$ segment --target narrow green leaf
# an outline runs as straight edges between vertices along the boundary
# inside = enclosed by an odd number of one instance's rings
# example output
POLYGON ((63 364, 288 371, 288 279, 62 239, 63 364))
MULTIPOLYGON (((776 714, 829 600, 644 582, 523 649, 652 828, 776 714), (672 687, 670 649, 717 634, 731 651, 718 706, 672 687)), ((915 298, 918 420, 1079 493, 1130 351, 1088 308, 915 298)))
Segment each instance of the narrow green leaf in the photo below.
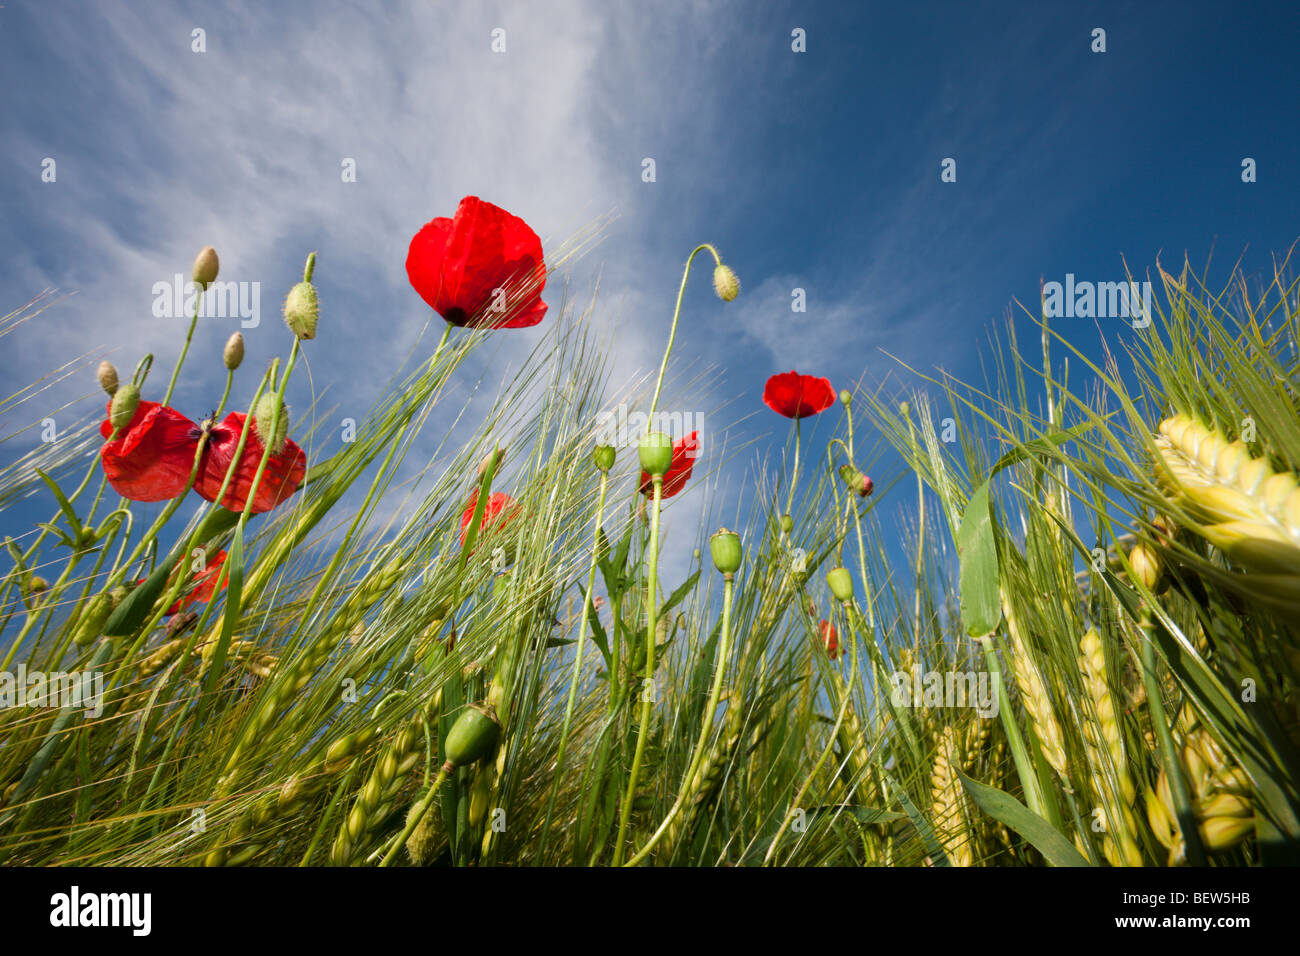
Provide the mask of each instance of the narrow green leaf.
POLYGON ((956 542, 960 561, 960 605, 962 620, 968 637, 980 637, 992 633, 997 627, 1001 619, 998 560, 991 519, 988 481, 984 481, 972 494, 962 519, 956 542))

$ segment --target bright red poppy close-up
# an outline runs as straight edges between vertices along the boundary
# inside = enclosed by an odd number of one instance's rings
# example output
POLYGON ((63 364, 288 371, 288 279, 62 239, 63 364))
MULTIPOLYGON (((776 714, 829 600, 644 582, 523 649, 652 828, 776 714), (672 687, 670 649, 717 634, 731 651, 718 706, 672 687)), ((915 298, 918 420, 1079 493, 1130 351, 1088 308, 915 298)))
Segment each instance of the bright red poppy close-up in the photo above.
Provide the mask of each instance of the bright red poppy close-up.
MULTIPOLYGON (((480 537, 490 531, 503 529, 519 510, 518 502, 503 491, 490 494, 484 509, 480 530, 480 537)), ((479 492, 475 491, 464 510, 460 523, 460 544, 464 546, 469 528, 477 505, 479 492)))
MULTIPOLYGON (((106 419, 100 426, 101 435, 109 439, 100 451, 105 476, 116 492, 133 501, 150 502, 174 499, 185 490, 202 433, 200 427, 175 409, 148 401, 141 401, 130 423, 115 439, 111 422, 106 419)), ((193 488, 208 501, 215 501, 239 441, 246 414, 232 411, 223 422, 211 429, 193 488)), ((296 492, 306 473, 306 455, 294 441, 287 439, 283 450, 270 456, 251 509, 254 514, 269 510, 296 492)), ((221 505, 230 510, 243 510, 265 447, 252 428, 221 505)))
MULTIPOLYGON (((211 600, 215 592, 222 565, 228 556, 225 550, 219 550, 200 572, 195 575, 193 590, 179 598, 167 611, 167 615, 174 615, 197 603, 205 603, 211 600)), ((182 567, 187 565, 183 562, 182 567)))
POLYGON ((107 418, 100 426, 101 435, 108 440, 101 449, 101 462, 107 480, 117 493, 133 501, 148 502, 170 500, 183 492, 192 469, 200 431, 195 423, 174 409, 155 402, 141 400, 130 423, 114 439, 112 423, 107 418))
POLYGON ((531 327, 541 322, 548 306, 540 299, 548 275, 538 234, 522 219, 473 195, 462 198, 453 218, 438 217, 425 224, 411 240, 405 267, 412 286, 425 302, 451 324, 465 327, 508 328, 531 327))
MULTIPOLYGON (((292 439, 286 439, 283 450, 270 455, 253 501, 251 513, 256 514, 268 511, 292 495, 298 488, 306 474, 306 454, 292 439)), ((208 501, 216 501, 237 448, 246 417, 245 413, 231 411, 222 422, 211 429, 202 467, 194 487, 197 493, 208 501)), ((255 428, 250 428, 243 450, 221 505, 231 511, 243 511, 265 448, 257 434, 255 428)))
MULTIPOLYGON (((662 481, 662 498, 669 498, 680 492, 691 477, 695 460, 699 452, 698 430, 673 443, 671 464, 662 481)), ((643 470, 641 473, 639 491, 648 496, 653 496, 653 481, 649 473, 643 470)))
POLYGON ((768 407, 787 418, 800 419, 818 414, 832 405, 836 397, 829 380, 825 378, 802 374, 792 371, 772 376, 767 382, 764 391, 763 400, 768 407))

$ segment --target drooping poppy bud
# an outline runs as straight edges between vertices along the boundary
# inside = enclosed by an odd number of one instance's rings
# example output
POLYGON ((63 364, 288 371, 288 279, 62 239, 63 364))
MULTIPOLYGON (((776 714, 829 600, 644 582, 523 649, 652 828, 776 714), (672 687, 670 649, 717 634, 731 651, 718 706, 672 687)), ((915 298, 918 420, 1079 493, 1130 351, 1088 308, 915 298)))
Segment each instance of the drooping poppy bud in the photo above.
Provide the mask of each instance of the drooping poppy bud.
POLYGON ((616 451, 614 447, 610 445, 597 445, 593 452, 593 461, 598 470, 602 472, 608 472, 612 467, 615 461, 616 451))
POLYGON ((780 520, 781 528, 784 533, 789 534, 793 531, 794 525, 792 515, 788 514, 783 514, 780 520))
POLYGON ((718 570, 729 577, 739 570, 743 559, 743 552, 739 535, 733 531, 722 528, 711 536, 709 544, 712 558, 718 570))
POLYGON ((140 401, 140 389, 135 384, 131 383, 118 388, 114 394, 111 402, 109 419, 115 432, 123 429, 132 421, 140 401))
POLYGON ((854 595, 854 590, 852 578, 849 572, 844 567, 837 567, 827 573, 827 582, 835 598, 842 602, 848 602, 852 600, 854 595))
POLYGON ((106 360, 99 362, 97 370, 97 379, 99 384, 110 397, 114 396, 119 386, 118 374, 114 365, 106 360))
POLYGON ((715 266, 713 280, 715 291, 719 298, 726 302, 730 302, 735 300, 740 290, 740 283, 738 278, 731 268, 723 264, 715 266))
POLYGON ((659 431, 646 432, 639 442, 638 450, 641 467, 649 476, 662 478, 670 469, 673 459, 673 443, 666 433, 659 431))
POLYGON ((230 336, 223 350, 223 361, 226 368, 230 371, 237 370, 242 363, 245 353, 245 346, 242 333, 236 331, 230 336))
POLYGON ((288 428, 288 410, 275 392, 265 392, 259 398, 254 408, 253 417, 253 427, 259 440, 270 449, 272 455, 279 455, 284 449, 288 428))
POLYGON ((870 477, 849 464, 844 464, 839 469, 839 475, 847 487, 855 494, 864 498, 870 496, 874 489, 874 483, 870 477))
POLYGON ((501 735, 501 725, 490 707, 471 704, 463 709, 448 732, 444 747, 447 763, 455 767, 467 766, 489 755, 495 747, 501 735))
POLYGON ((198 253, 193 263, 192 276, 193 281, 205 290, 217 277, 219 270, 219 259, 214 247, 206 246, 198 253))

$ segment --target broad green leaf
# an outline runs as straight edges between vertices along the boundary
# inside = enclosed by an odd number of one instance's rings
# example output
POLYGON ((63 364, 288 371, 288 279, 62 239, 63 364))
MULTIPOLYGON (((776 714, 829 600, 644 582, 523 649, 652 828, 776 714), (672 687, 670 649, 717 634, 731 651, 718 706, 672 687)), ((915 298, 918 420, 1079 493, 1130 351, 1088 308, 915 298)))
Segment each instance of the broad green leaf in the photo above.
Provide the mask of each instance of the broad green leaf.
POLYGON ((1001 619, 998 558, 993 533, 989 496, 989 484, 986 480, 972 494, 961 522, 957 537, 957 546, 960 562, 960 607, 963 624, 968 637, 980 637, 992 633, 997 627, 1001 619))
POLYGON ((958 777, 964 789, 984 812, 1013 830, 1038 850, 1051 865, 1066 867, 1085 867, 1090 865, 1087 859, 1058 831, 1045 820, 1032 812, 1012 796, 999 789, 976 781, 959 772, 958 777))

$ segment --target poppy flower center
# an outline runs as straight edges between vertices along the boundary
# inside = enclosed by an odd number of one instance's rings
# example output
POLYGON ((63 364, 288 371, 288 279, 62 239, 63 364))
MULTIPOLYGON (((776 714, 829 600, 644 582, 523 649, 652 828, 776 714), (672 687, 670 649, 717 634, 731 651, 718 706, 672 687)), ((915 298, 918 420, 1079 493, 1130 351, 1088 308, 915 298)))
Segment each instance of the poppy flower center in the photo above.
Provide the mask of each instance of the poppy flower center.
POLYGON ((468 316, 464 309, 458 306, 447 309, 444 318, 450 323, 456 325, 462 325, 467 321, 468 316))

